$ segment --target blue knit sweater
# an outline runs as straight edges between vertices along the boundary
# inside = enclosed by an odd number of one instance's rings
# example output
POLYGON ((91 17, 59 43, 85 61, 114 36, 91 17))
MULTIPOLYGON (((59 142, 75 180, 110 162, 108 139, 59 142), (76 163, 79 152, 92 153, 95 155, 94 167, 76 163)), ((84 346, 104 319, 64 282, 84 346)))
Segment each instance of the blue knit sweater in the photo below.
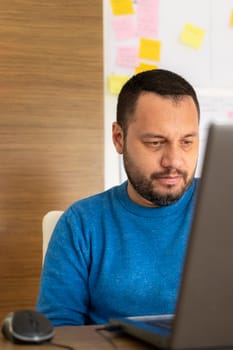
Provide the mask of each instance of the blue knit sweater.
POLYGON ((121 185, 94 196, 76 202, 64 213, 57 225, 49 244, 42 274, 37 309, 45 314, 55 326, 64 325, 77 325, 93 323, 105 325, 110 317, 174 313, 177 299, 177 295, 188 236, 192 219, 197 185, 196 178, 183 197, 174 204, 164 207, 156 208, 144 207, 136 204, 130 200, 127 194, 127 182, 121 185))

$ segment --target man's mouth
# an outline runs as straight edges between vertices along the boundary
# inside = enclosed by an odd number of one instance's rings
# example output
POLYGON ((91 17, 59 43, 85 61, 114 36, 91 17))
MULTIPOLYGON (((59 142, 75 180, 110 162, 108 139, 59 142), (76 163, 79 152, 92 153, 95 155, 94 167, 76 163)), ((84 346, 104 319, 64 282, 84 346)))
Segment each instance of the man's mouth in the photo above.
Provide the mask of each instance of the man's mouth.
POLYGON ((171 185, 173 186, 179 184, 180 182, 183 178, 183 176, 179 175, 171 176, 165 175, 167 176, 160 176, 156 178, 157 182, 158 182, 164 185, 171 185))

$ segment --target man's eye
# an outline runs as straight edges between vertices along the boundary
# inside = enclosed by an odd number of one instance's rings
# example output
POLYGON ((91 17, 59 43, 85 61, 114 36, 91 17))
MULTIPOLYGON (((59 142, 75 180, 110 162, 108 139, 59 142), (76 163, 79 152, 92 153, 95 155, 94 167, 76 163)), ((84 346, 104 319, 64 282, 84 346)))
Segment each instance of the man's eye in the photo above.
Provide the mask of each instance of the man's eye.
POLYGON ((191 139, 187 140, 185 140, 185 143, 188 144, 192 144, 193 142, 193 140, 191 139))
POLYGON ((184 147, 188 147, 192 145, 193 144, 193 140, 184 140, 181 142, 184 147))
POLYGON ((162 146, 165 142, 160 140, 161 141, 150 141, 146 142, 147 145, 151 147, 156 147, 154 148, 162 146))

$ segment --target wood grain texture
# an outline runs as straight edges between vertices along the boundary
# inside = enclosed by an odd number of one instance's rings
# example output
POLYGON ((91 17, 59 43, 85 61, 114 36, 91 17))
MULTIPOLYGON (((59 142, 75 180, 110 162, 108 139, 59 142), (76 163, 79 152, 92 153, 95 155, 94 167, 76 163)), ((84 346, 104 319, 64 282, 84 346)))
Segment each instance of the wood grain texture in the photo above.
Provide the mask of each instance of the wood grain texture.
POLYGON ((1 192, 0 207, 0 320, 10 311, 22 308, 31 308, 35 306, 41 269, 42 255, 42 245, 41 224, 42 216, 49 210, 54 209, 63 210, 75 200, 103 190, 103 76, 102 11, 101 2, 97 0, 52 0, 48 1, 26 0, 1 0, 0 5, 0 185, 1 192))

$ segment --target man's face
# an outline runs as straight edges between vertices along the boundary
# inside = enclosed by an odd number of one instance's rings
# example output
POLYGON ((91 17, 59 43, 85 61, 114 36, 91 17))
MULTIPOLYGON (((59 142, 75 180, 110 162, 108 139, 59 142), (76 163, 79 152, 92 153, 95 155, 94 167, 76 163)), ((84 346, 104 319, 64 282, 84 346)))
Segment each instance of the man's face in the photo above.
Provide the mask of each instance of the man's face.
POLYGON ((198 113, 195 105, 191 97, 186 96, 176 102, 170 98, 162 97, 153 93, 148 92, 140 95, 138 100, 136 109, 132 118, 128 125, 127 135, 124 139, 123 131, 117 123, 113 123, 113 140, 119 154, 123 154, 124 164, 128 179, 128 193, 130 198, 135 202, 141 205, 148 206, 159 206, 171 204, 180 198, 189 186, 194 176, 197 162, 199 138, 198 129, 198 113))

